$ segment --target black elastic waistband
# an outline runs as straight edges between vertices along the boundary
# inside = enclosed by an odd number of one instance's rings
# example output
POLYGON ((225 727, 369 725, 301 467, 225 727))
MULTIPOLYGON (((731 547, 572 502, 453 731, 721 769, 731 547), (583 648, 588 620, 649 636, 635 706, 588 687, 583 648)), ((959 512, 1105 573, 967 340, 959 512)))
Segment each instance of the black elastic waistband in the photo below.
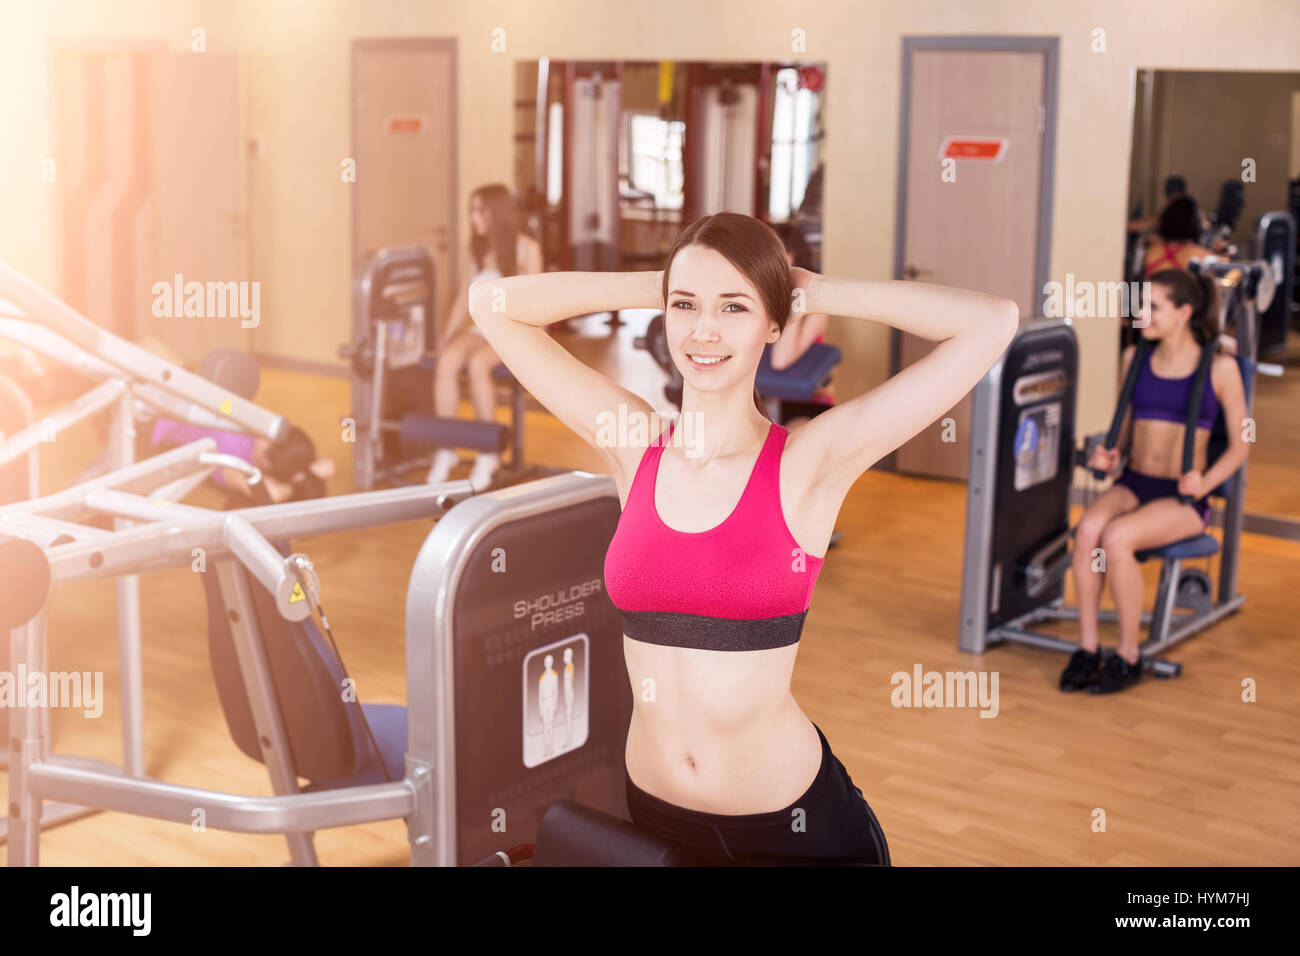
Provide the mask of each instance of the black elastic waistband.
POLYGON ((624 633, 631 639, 654 644, 709 650, 740 651, 767 649, 791 645, 799 642, 808 609, 784 616, 754 619, 737 619, 673 612, 621 611, 624 633))

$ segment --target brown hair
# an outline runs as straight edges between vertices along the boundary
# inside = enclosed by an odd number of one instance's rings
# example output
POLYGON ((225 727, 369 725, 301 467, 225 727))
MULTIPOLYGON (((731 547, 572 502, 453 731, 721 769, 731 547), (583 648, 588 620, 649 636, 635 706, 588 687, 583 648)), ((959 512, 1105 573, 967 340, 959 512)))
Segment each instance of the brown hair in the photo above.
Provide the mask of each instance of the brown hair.
POLYGON ((487 235, 472 234, 470 245, 476 271, 482 270, 488 250, 494 251, 499 270, 503 277, 517 275, 518 269, 516 256, 519 230, 519 216, 514 196, 508 187, 500 183, 493 183, 476 188, 471 195, 471 205, 474 197, 478 197, 488 212, 489 230, 487 235))
MULTIPOLYGON (((776 323, 783 333, 790 311, 792 284, 784 244, 772 227, 751 216, 730 212, 722 212, 697 218, 684 227, 677 235, 664 263, 662 277, 662 297, 667 309, 670 267, 675 257, 686 246, 697 244, 715 250, 727 259, 755 288, 767 319, 776 323)), ((756 408, 767 418, 771 417, 755 386, 754 399, 756 408)))
POLYGON ((1164 288, 1175 308, 1191 304, 1192 313, 1188 323, 1195 339, 1202 346, 1217 339, 1219 334, 1219 297, 1217 283, 1213 277, 1203 272, 1195 275, 1183 270, 1165 269, 1152 275, 1147 281, 1164 288))

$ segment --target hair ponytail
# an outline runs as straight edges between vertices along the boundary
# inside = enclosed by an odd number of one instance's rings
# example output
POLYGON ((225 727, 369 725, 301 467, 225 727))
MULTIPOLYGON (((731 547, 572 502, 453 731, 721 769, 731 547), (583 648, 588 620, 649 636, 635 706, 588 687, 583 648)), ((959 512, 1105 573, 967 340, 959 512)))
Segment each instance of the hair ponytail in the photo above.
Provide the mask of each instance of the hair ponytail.
POLYGON ((1194 306, 1192 315, 1189 322, 1192 331, 1198 342, 1203 345, 1216 340, 1219 334, 1219 297, 1218 284, 1215 278, 1207 272, 1201 271, 1194 275, 1203 295, 1199 307, 1194 306))
POLYGON ((770 421, 772 420, 770 413, 757 388, 755 386, 753 396, 756 407, 762 415, 770 421))
POLYGON ((1174 307, 1189 305, 1193 308, 1188 324, 1195 340, 1202 346, 1217 341, 1219 334, 1219 297, 1217 281, 1206 272, 1193 273, 1177 269, 1166 269, 1152 275, 1148 281, 1154 285, 1159 285, 1166 290, 1174 307))

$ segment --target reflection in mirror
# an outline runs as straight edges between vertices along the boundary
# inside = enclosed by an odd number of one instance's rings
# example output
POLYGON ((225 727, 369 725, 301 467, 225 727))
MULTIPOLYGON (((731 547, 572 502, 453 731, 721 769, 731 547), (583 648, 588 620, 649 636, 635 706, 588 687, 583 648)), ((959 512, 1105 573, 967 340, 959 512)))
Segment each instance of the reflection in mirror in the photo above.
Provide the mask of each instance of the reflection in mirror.
MULTIPOLYGON (((1251 412, 1253 440, 1247 468, 1246 529, 1300 538, 1300 423, 1293 412, 1300 400, 1300 340, 1297 336, 1296 222, 1300 217, 1300 73, 1244 73, 1138 70, 1136 84, 1124 273, 1127 282, 1147 279, 1164 269, 1195 269, 1212 257, 1242 263, 1240 270, 1220 270, 1222 350, 1255 356, 1258 363, 1251 412)), ((1132 343, 1138 332, 1126 324, 1121 345, 1132 343)))
MULTIPOLYGON (((515 176, 521 223, 541 244, 545 269, 552 271, 635 271, 660 269, 676 234, 689 221, 712 212, 735 211, 761 218, 782 233, 793 264, 821 271, 825 68, 815 64, 776 62, 563 61, 544 58, 516 63, 515 176)), ((664 372, 633 346, 646 335, 653 311, 574 319, 567 330, 551 327, 574 354, 648 398, 665 394, 664 372)))

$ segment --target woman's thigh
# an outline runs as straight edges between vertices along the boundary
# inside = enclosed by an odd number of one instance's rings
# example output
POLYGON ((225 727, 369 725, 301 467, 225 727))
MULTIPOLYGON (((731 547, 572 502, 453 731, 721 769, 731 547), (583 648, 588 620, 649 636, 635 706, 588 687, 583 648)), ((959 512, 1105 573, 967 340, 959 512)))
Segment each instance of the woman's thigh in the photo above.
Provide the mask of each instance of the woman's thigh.
POLYGON ((1191 505, 1182 503, 1173 497, 1160 497, 1152 500, 1131 512, 1116 518, 1108 524, 1102 538, 1103 549, 1117 549, 1127 552, 1132 552, 1159 547, 1196 536, 1204 530, 1204 524, 1200 514, 1191 505))
POLYGON ((1138 508, 1139 504, 1137 497, 1129 488, 1116 484, 1100 494, 1087 507, 1081 517, 1075 540, 1087 542, 1091 547, 1099 541, 1104 530, 1115 519, 1138 508))

